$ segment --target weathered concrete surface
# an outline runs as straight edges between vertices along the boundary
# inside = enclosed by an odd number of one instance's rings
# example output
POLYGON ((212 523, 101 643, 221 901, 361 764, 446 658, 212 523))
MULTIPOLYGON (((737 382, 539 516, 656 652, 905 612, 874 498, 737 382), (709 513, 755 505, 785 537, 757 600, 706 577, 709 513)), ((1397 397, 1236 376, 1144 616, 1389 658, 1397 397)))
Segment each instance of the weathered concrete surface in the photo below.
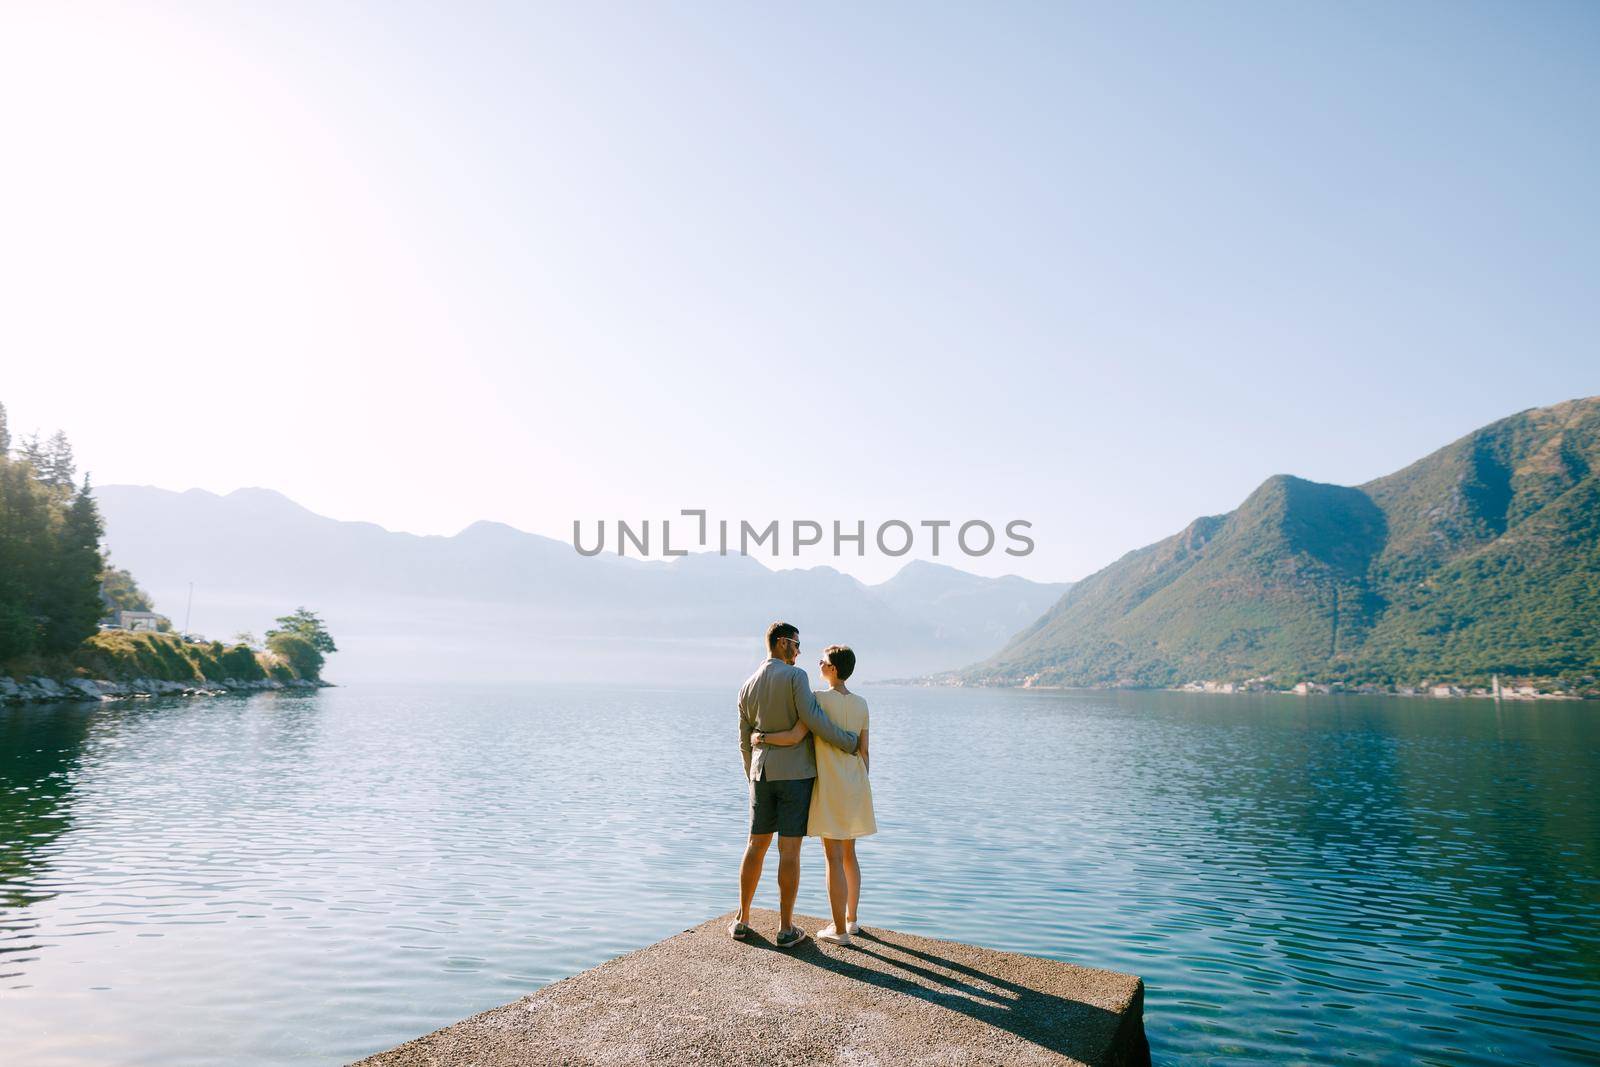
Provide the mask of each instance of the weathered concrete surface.
MULTIPOLYGON (((778 928, 776 913, 757 911, 752 918, 757 934, 742 944, 726 936, 732 913, 360 1062, 363 1067, 488 1066, 537 1064, 656 1065, 666 1064, 1015 1065, 1142 1065, 1150 1062, 1142 1021, 1143 985, 1138 977, 868 927, 850 948, 809 940, 797 949, 779 950, 769 940, 778 928)), ((813 932, 825 922, 799 915, 796 921, 813 932)))

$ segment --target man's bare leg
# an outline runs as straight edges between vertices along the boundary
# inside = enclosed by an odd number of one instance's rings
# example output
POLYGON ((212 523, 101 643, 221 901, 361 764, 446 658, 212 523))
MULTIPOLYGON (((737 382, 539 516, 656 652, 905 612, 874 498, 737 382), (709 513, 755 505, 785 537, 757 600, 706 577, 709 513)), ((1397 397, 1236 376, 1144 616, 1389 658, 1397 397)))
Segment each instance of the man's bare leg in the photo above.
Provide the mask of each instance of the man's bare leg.
MULTIPOLYGON (((740 876, 740 906, 737 921, 748 925, 753 898, 759 883, 763 868, 765 855, 771 843, 773 834, 750 834, 741 865, 740 876)), ((780 866, 780 887, 782 877, 780 866)))
POLYGON ((799 885, 802 837, 778 837, 779 854, 780 932, 793 928, 793 913, 799 885))

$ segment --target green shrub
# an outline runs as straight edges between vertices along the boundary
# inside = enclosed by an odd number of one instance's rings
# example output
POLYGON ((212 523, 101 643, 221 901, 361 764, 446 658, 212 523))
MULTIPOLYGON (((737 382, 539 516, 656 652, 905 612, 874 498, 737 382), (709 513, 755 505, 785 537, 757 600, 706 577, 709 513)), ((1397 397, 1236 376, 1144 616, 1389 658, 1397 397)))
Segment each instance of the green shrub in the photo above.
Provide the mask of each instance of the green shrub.
POLYGON ((324 658, 309 639, 292 633, 276 632, 267 639, 268 649, 288 664, 301 678, 314 679, 319 677, 324 658))
POLYGON ((253 651, 247 645, 237 644, 220 655, 220 664, 224 677, 242 680, 259 680, 267 677, 267 672, 253 651))
POLYGON ((81 676, 119 680, 146 678, 190 684, 229 680, 253 681, 271 677, 286 682, 302 676, 288 657, 254 652, 245 645, 224 646, 219 642, 197 645, 170 634, 109 630, 99 632, 81 645, 65 664, 40 662, 37 669, 44 673, 74 673, 81 676))

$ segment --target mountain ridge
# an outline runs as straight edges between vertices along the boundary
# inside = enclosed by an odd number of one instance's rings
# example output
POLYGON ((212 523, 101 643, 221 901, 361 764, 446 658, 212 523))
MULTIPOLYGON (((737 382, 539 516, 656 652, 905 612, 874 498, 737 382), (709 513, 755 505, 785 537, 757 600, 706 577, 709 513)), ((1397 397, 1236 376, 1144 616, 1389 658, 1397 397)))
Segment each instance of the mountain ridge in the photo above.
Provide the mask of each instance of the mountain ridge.
POLYGON ((1197 518, 1176 535, 1135 550, 1078 583, 994 655, 944 678, 962 683, 1107 686, 1168 686, 1201 679, 1394 685, 1444 678, 1487 682, 1493 675, 1589 678, 1600 670, 1600 402, 1590 396, 1517 413, 1480 428, 1399 470, 1356 486, 1338 486, 1281 474, 1269 477, 1230 513, 1197 518))
POLYGON ((342 678, 618 680, 741 678, 763 654, 761 634, 772 619, 787 618, 803 628, 809 649, 840 641, 858 648, 863 680, 953 668, 994 650, 1068 588, 1064 583, 1036 583, 1010 576, 993 580, 940 565, 903 567, 893 578, 871 586, 829 565, 773 570, 755 558, 706 552, 660 561, 614 555, 580 556, 570 544, 486 519, 451 535, 419 535, 318 515, 273 490, 180 491, 144 486, 106 485, 93 490, 106 522, 106 544, 116 565, 129 568, 167 613, 187 605, 189 582, 196 587, 191 627, 215 637, 265 629, 272 619, 301 603, 319 610, 338 637, 341 652, 330 668, 342 678))

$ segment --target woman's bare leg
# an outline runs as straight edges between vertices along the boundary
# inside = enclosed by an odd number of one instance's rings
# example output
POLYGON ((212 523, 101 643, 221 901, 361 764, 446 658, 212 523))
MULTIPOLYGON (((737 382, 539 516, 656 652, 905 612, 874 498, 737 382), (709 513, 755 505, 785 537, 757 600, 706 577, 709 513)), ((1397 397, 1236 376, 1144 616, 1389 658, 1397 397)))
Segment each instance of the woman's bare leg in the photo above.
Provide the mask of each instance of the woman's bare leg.
POLYGON ((847 881, 844 869, 844 852, 847 842, 823 838, 822 842, 825 850, 826 868, 826 883, 833 919, 834 930, 841 935, 846 935, 848 927, 846 915, 847 881))
POLYGON ((847 890, 847 923, 857 922, 861 882, 860 870, 857 858, 854 840, 847 840, 840 843, 842 847, 843 872, 847 890))

